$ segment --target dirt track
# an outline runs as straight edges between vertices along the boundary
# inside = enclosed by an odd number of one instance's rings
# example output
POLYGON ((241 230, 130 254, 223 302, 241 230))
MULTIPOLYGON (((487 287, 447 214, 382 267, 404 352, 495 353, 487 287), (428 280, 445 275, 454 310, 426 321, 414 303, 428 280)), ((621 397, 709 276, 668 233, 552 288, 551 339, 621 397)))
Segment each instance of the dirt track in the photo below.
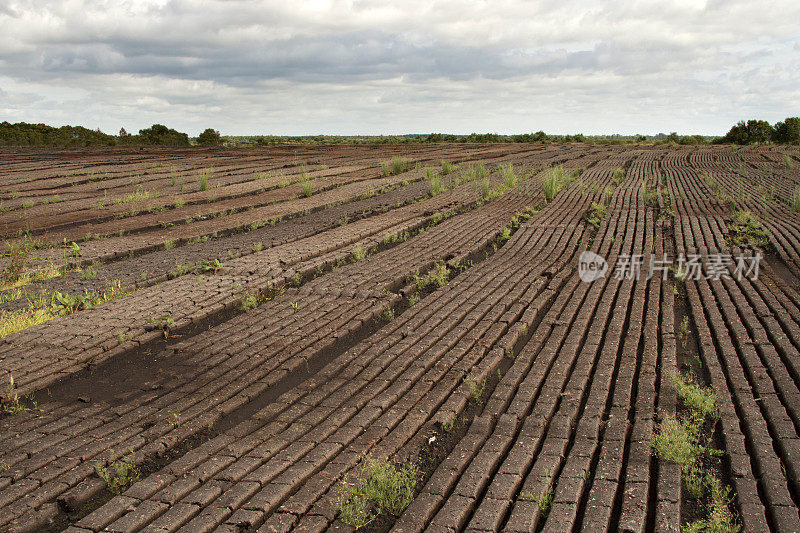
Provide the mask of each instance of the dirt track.
POLYGON ((40 294, 101 290, 113 279, 134 293, 0 338, 0 369, 14 375, 17 393, 37 402, 37 409, 0 417, 0 530, 137 531, 267 531, 353 529, 340 521, 337 506, 345 482, 354 482, 365 457, 425 464, 413 501, 400 517, 381 516, 369 529, 404 531, 551 531, 578 530, 673 531, 702 514, 702 503, 681 488, 681 468, 652 454, 651 441, 659 422, 682 411, 672 378, 679 369, 714 387, 722 415, 711 436, 722 452, 717 474, 732 490, 731 507, 747 531, 795 531, 800 501, 800 217, 788 200, 800 181, 798 150, 511 144, 454 146, 281 148, 244 150, 6 151, 1 163, 2 233, 9 243, 34 241, 27 273, 55 264, 63 275, 19 287, 21 297, 0 299, 3 313, 17 312, 40 294), (717 254, 763 255, 758 276, 677 279, 674 271, 647 277, 655 258, 697 255, 706 266, 717 254), (110 494, 95 468, 132 451, 143 478, 119 495, 110 494), (587 284, 578 277, 578 257, 585 249, 597 252, 610 264, 606 276, 587 284), (743 211, 759 218, 769 243, 736 240, 732 226, 743 211), (580 176, 547 202, 541 182, 555 165, 580 176), (640 279, 615 276, 615 264, 634 254, 643 256, 640 279), (408 157, 420 167, 383 177, 379 165, 394 156, 408 157), (416 280, 438 269, 446 265, 450 280, 438 288, 419 289, 416 280), (426 170, 438 175, 441 160, 458 163, 458 170, 441 176, 442 192, 435 194, 426 170), (512 164, 518 179, 509 189, 499 165, 512 164), (486 181, 466 179, 479 162, 487 169, 486 181), (587 221, 598 203, 606 208, 596 225, 587 221), (222 268, 204 271, 199 265, 218 259, 222 268), (241 307, 248 295, 260 300, 252 310, 241 307), (552 494, 546 508, 537 495, 552 494), (197 182, 209 175, 206 191, 197 182))

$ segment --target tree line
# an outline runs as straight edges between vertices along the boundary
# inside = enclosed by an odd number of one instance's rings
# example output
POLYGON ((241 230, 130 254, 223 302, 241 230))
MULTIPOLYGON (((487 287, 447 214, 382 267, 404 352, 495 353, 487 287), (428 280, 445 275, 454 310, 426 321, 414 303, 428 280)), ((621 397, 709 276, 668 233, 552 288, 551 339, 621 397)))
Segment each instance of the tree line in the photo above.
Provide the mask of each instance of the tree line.
MULTIPOLYGON (((79 126, 63 126, 58 128, 42 124, 32 124, 21 122, 13 124, 6 121, 0 123, 0 146, 52 146, 71 147, 133 145, 188 146, 192 144, 187 134, 160 124, 155 124, 151 127, 139 130, 139 134, 128 134, 123 127, 117 136, 111 135, 79 126)), ((221 144, 221 136, 216 130, 208 128, 196 138, 196 144, 213 145, 221 144)))

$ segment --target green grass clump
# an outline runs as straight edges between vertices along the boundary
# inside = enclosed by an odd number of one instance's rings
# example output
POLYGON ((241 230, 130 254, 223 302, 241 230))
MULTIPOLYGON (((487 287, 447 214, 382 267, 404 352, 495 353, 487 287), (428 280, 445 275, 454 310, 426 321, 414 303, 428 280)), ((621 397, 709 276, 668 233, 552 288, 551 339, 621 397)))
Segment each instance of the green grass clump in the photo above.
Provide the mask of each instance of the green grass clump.
POLYGON ((515 187, 518 181, 518 179, 514 172, 513 165, 509 163, 510 164, 500 164, 499 169, 500 175, 503 180, 504 186, 508 189, 515 187))
POLYGON ((601 221, 605 217, 607 213, 607 209, 606 205, 594 202, 592 202, 592 207, 587 217, 587 222, 595 228, 599 228, 601 221))
POLYGON ((254 291, 248 291, 243 298, 240 305, 240 310, 245 311, 245 312, 255 308, 259 305, 258 293, 254 291))
POLYGON ((769 245, 770 239, 766 230, 763 226, 757 215, 748 210, 738 210, 734 212, 732 221, 728 224, 729 234, 725 237, 728 244, 741 247, 745 247, 751 243, 759 247, 765 247, 769 245))
POLYGON ((120 457, 118 459, 112 449, 111 456, 108 466, 96 466, 95 470, 99 477, 106 483, 108 490, 114 494, 120 494, 131 485, 140 479, 140 473, 138 468, 135 463, 135 457, 132 451, 127 458, 120 457))
POLYGON ((430 196, 435 196, 442 192, 441 174, 435 174, 431 171, 429 169, 426 173, 429 184, 429 188, 430 196))
POLYGON ((313 194, 314 186, 312 179, 306 179, 301 182, 301 186, 303 194, 306 198, 313 194))
POLYGON ((449 271, 443 262, 437 262, 432 270, 428 272, 428 274, 424 276, 415 275, 414 280, 417 285, 417 289, 421 291, 430 288, 438 288, 443 286, 447 283, 449 275, 449 271))
POLYGON ((570 185, 575 176, 573 173, 566 173, 563 168, 559 165, 547 171, 544 177, 542 186, 545 197, 548 202, 552 200, 559 192, 570 185))
POLYGON ((657 426, 651 442, 653 453, 661 459, 675 463, 680 467, 684 486, 691 495, 699 500, 705 512, 705 517, 693 521, 683 526, 681 531, 704 532, 738 532, 741 528, 736 523, 730 507, 729 487, 725 487, 708 464, 714 461, 719 461, 722 452, 710 446, 714 428, 721 414, 713 387, 701 387, 689 374, 677 374, 673 379, 678 397, 687 411, 679 417, 666 415, 657 426), (711 427, 711 434, 706 434, 707 427, 711 427))
POLYGON ((409 159, 395 156, 390 160, 381 162, 382 177, 386 177, 402 173, 412 169, 415 163, 409 159))
POLYGON ((13 415, 29 410, 21 402, 18 394, 16 391, 15 382, 12 374, 8 371, 9 377, 9 384, 6 390, 0 398, 0 413, 3 414, 13 415))
POLYGON ((622 182, 623 181, 625 176, 625 172, 624 169, 620 168, 616 168, 613 172, 612 176, 612 180, 615 185, 615 186, 619 186, 622 182))
POLYGON ((783 157, 784 167, 788 169, 792 169, 795 167, 791 158, 788 154, 784 154, 783 157))
POLYGON ((447 161, 441 161, 441 175, 446 175, 450 173, 454 170, 454 166, 451 162, 447 161))
POLYGON ((354 486, 346 485, 345 491, 338 505, 339 519, 343 522, 357 528, 364 527, 375 519, 379 515, 384 512, 394 516, 399 516, 406 509, 413 499, 415 488, 420 477, 419 469, 411 462, 401 466, 397 466, 387 461, 369 459, 361 471, 358 481, 354 486))
POLYGON ((800 184, 798 184, 793 191, 791 196, 790 205, 793 211, 800 213, 800 184))

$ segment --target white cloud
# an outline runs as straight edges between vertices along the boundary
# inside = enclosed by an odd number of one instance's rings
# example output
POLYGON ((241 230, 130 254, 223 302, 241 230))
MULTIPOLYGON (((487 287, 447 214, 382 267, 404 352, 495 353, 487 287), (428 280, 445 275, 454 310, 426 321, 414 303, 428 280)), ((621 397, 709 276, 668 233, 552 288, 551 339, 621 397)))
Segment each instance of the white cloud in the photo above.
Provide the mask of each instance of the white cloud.
POLYGON ((424 1, 334 0, 309 2, 172 0, 160 1, 68 0, 57 2, 9 1, 0 11, 0 109, 6 117, 36 122, 81 124, 109 131, 135 130, 159 121, 194 134, 211 125, 225 133, 386 133, 456 131, 644 132, 721 133, 740 118, 758 117, 773 121, 798 113, 794 103, 800 100, 799 5, 793 1, 771 2, 769 6, 735 1, 610 2, 568 1, 424 1))

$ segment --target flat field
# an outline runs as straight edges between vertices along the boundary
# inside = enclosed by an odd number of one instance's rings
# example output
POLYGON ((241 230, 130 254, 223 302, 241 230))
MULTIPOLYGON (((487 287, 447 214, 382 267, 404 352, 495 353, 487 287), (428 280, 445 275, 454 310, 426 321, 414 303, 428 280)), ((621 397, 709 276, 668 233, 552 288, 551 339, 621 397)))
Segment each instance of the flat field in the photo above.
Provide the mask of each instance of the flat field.
POLYGON ((0 154, 0 231, 5 242, 0 287, 0 531, 134 532, 388 530, 401 531, 678 531, 682 526, 719 531, 797 531, 800 520, 800 155, 797 147, 730 147, 432 144, 409 146, 333 146, 221 149, 3 150, 0 154))

